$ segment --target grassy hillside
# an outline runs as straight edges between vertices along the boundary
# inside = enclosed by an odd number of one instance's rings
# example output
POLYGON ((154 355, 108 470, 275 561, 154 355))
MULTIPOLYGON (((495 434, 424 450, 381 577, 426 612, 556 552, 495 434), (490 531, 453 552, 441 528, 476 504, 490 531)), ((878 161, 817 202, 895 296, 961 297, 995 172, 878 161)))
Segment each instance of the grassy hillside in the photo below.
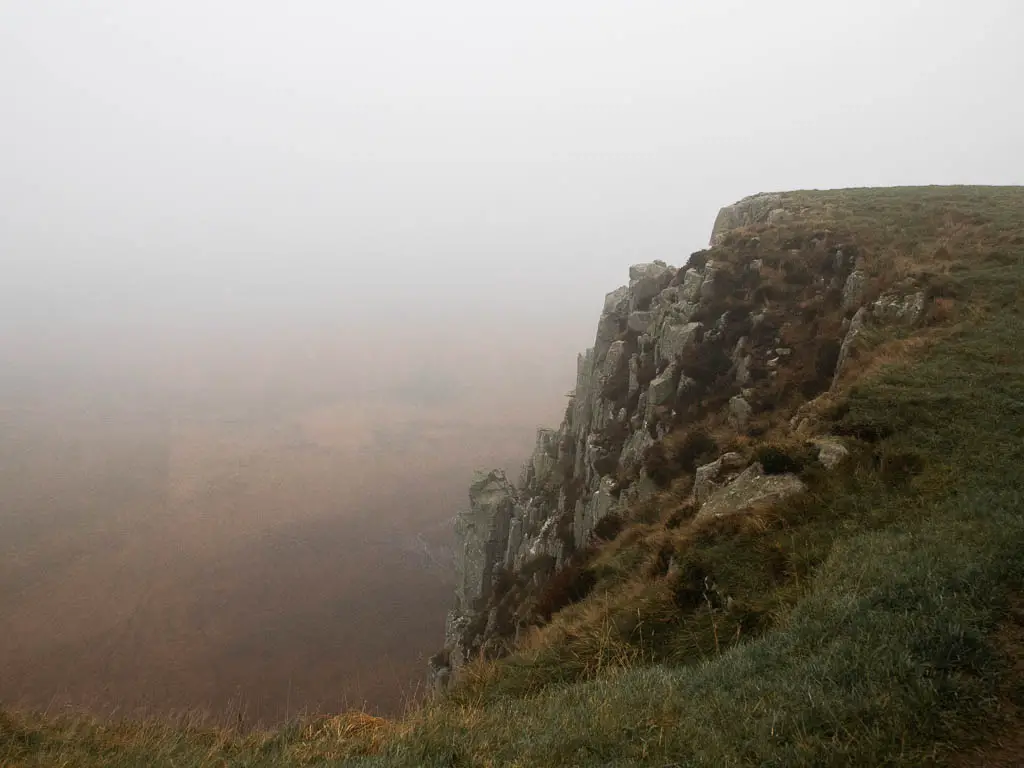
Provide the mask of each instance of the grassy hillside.
POLYGON ((763 423, 756 437, 736 435, 730 447, 799 472, 811 490, 778 506, 738 518, 696 524, 686 513, 690 471, 680 467, 654 501, 632 511, 606 542, 563 579, 566 605, 503 660, 471 665, 461 685, 393 722, 352 714, 295 722, 276 731, 252 733, 168 723, 100 723, 83 717, 51 718, 22 713, 0 713, 0 765, 211 766, 349 765, 358 766, 471 766, 1024 765, 1024 583, 1024 188, 935 188, 795 192, 783 196, 790 221, 733 235, 716 249, 715 260, 742 259, 755 236, 761 248, 794 254, 823 231, 856 247, 880 286, 909 280, 926 287, 933 307, 924 328, 868 333, 842 386, 801 410, 822 432, 843 436, 852 457, 836 471, 826 472, 787 427, 789 411, 763 423))

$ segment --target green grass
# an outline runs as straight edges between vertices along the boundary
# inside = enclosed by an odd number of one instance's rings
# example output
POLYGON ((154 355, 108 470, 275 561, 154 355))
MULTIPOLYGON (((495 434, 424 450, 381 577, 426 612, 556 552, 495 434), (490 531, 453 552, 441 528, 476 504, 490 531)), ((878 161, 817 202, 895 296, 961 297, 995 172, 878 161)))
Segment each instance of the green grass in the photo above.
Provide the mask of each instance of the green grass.
POLYGON ((1024 247, 1024 190, 1017 188, 923 188, 789 193, 786 204, 806 208, 792 236, 814 227, 840 227, 862 249, 885 255, 884 268, 929 268, 954 282, 961 305, 954 322, 928 344, 863 378, 823 413, 834 431, 852 436, 853 459, 837 472, 802 466, 811 491, 768 513, 699 530, 648 522, 628 527, 591 562, 598 584, 588 598, 561 611, 533 642, 506 659, 482 665, 448 695, 389 723, 350 715, 291 724, 273 732, 249 733, 156 723, 99 723, 84 717, 57 719, 0 713, 0 765, 214 766, 348 765, 359 766, 814 766, 943 764, 1014 724, 1015 707, 1024 706, 1024 682, 1016 678, 1002 637, 1024 585, 1024 247), (679 566, 671 575, 651 566, 669 550, 679 566), (707 575, 718 588, 709 596, 701 586, 707 575))

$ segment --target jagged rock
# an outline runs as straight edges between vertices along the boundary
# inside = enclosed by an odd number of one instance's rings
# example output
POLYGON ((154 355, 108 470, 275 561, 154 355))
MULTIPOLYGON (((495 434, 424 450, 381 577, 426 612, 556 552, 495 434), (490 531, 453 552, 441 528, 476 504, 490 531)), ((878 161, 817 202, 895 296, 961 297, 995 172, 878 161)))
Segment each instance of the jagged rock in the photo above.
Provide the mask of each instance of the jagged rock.
POLYGON ((730 420, 738 430, 744 430, 754 410, 742 395, 737 395, 730 399, 729 404, 729 412, 730 420))
POLYGON ((579 541, 585 545, 597 523, 608 515, 617 510, 620 501, 613 496, 615 485, 613 478, 605 477, 586 505, 582 508, 579 519, 574 521, 574 528, 579 541))
POLYGON ((704 277, 698 293, 700 301, 710 301, 714 300, 717 288, 716 283, 718 277, 719 271, 714 265, 714 263, 709 261, 705 267, 704 272, 704 277))
POLYGON ((505 567, 512 569, 519 567, 521 556, 521 552, 524 536, 524 520, 522 515, 515 517, 510 523, 508 539, 505 556, 503 560, 505 567))
POLYGON ((749 467, 727 485, 712 493, 701 506, 695 518, 697 521, 749 512, 760 506, 776 503, 806 490, 806 486, 796 475, 790 474, 765 475, 762 467, 758 462, 749 467))
POLYGON ((631 505, 645 501, 653 497, 659 490, 655 482, 648 476, 646 472, 641 472, 636 481, 627 488, 622 491, 620 495, 620 502, 623 507, 627 507, 631 505))
POLYGON ((619 459, 619 451, 608 445, 595 442, 591 442, 588 446, 588 464, 594 470, 595 475, 599 476, 610 473, 617 467, 619 459))
POLYGON ((639 389, 640 385, 639 374, 640 376, 640 358, 638 354, 634 354, 630 358, 628 366, 628 383, 627 396, 631 399, 639 389))
POLYGON ((702 325, 698 322, 689 322, 681 325, 673 324, 664 326, 657 344, 656 358, 664 363, 670 363, 676 361, 685 353, 687 349, 694 345, 702 325))
POLYGON ((621 286, 605 295, 602 315, 624 315, 628 310, 630 299, 630 290, 628 286, 621 286))
POLYGON ((669 365, 666 369, 651 382, 647 392, 647 405, 648 409, 668 404, 673 398, 676 392, 676 377, 679 371, 674 363, 669 365))
POLYGON ((668 284, 671 280, 674 270, 669 268, 663 261, 650 263, 633 265, 629 269, 630 310, 645 309, 652 299, 658 295, 668 284))
POLYGON ((459 513, 454 524, 457 545, 456 608, 464 612, 483 609, 490 594, 495 566, 505 559, 510 524, 517 507, 517 494, 501 470, 477 472, 470 488, 470 509, 459 513))
POLYGON ((748 384, 751 379, 750 366, 753 358, 749 354, 743 356, 737 361, 736 368, 736 383, 742 386, 748 384))
POLYGON ((534 560, 544 557, 549 557, 557 564, 563 559, 563 546, 557 537, 557 520, 553 517, 545 520, 538 535, 528 544, 526 555, 529 559, 534 560))
POLYGON ((651 311, 641 311, 637 310, 630 313, 627 322, 627 327, 632 331, 639 333, 644 333, 652 323, 655 313, 651 311))
POLYGON ((863 272, 859 270, 852 271, 846 281, 843 288, 841 309, 844 313, 849 312, 859 307, 863 304, 865 294, 867 286, 867 275, 863 272))
POLYGON ((830 470, 835 468, 849 457, 850 453, 843 443, 836 438, 825 437, 812 440, 811 442, 818 450, 818 460, 825 468, 830 470))
POLYGON ((448 651, 450 674, 455 674, 473 655, 478 645, 479 636, 485 625, 485 616, 473 613, 466 613, 456 610, 451 610, 446 617, 445 642, 445 647, 448 651))
POLYGON ((662 308, 670 306, 679 302, 680 298, 679 288, 675 286, 671 286, 663 289, 655 299, 652 305, 658 308, 662 308))
MULTIPOLYGON (((798 358, 801 375, 815 349, 785 347, 786 325, 819 310, 833 312, 834 305, 824 301, 826 278, 831 278, 849 315, 841 346, 813 364, 818 377, 836 354, 835 382, 853 355, 859 335, 870 323, 913 324, 923 318, 925 298, 914 284, 902 284, 867 307, 869 260, 855 263, 856 247, 833 247, 830 233, 815 238, 816 262, 825 262, 823 274, 811 274, 811 281, 789 283, 760 303, 755 291, 762 267, 759 239, 748 237, 742 244, 746 266, 716 248, 692 255, 688 268, 677 270, 661 261, 631 266, 628 285, 606 294, 592 347, 577 357, 576 383, 559 430, 538 430, 537 442, 514 490, 499 472, 476 477, 471 492, 471 509, 456 518, 458 589, 446 626, 447 655, 431 661, 431 685, 443 686, 473 654, 501 653, 505 639, 486 635, 515 631, 506 600, 497 601, 496 583, 503 567, 517 574, 517 591, 539 589, 575 548, 583 546, 599 520, 661 492, 642 465, 649 447, 691 416, 712 418, 715 431, 721 426, 698 398, 721 395, 707 388, 758 385, 731 399, 723 416, 743 431, 753 417, 751 403, 769 404, 775 394, 769 377, 798 358), (741 331, 742 313, 762 303, 748 330, 741 331), (765 382, 759 378, 765 363, 772 367, 765 382), (800 297, 789 307, 786 296, 800 297)), ((728 453, 696 470, 692 501, 701 518, 742 512, 802 490, 804 485, 793 475, 765 475, 760 464, 751 465, 738 453, 728 453)), ((776 224, 790 217, 781 195, 757 195, 721 210, 711 236, 715 245, 733 229, 761 223, 776 224)), ((819 460, 828 467, 844 460, 846 448, 832 438, 819 438, 819 460)), ((797 413, 793 426, 809 438, 825 430, 811 410, 797 413)), ((794 395, 806 390, 791 386, 794 395)))
POLYGON ((628 368, 629 356, 626 343, 620 340, 612 343, 609 348, 603 363, 599 379, 599 383, 602 395, 608 397, 614 396, 619 391, 628 386, 628 368))
POLYGON ((630 299, 631 295, 628 288, 622 287, 606 295, 604 309, 598 321, 597 331, 593 351, 593 361, 599 366, 606 356, 612 344, 619 339, 626 326, 630 306, 630 299))
POLYGON ((691 268, 686 270, 683 277, 683 282, 679 290, 679 301, 686 302, 692 303, 697 301, 704 278, 703 272, 695 268, 691 268))
POLYGON ((524 488, 531 484, 544 485, 549 481, 558 461, 559 447, 561 436, 557 430, 545 428, 538 428, 537 433, 535 447, 530 459, 524 467, 520 479, 519 487, 524 488))
POLYGON ((639 464, 643 457, 645 451, 653 444, 654 440, 646 430, 636 429, 631 435, 623 447, 619 461, 619 467, 625 469, 639 464))
POLYGON ((728 452, 719 457, 716 461, 701 466, 696 469, 692 495, 695 506, 699 508, 713 492, 723 485, 733 474, 744 466, 745 462, 740 454, 733 452, 728 452))
POLYGON ((862 306, 855 314, 851 320, 845 336, 841 344, 832 384, 833 389, 837 386, 845 366, 849 358, 854 344, 868 323, 868 310, 862 306))
POLYGON ((903 296, 892 294, 883 295, 872 306, 872 318, 883 324, 896 324, 913 325, 917 323, 924 314, 925 304, 925 294, 921 292, 903 296))
POLYGON ((732 353, 732 361, 734 366, 736 383, 741 386, 745 386, 749 382, 751 377, 749 368, 752 360, 751 356, 748 352, 749 348, 749 338, 745 336, 739 339, 732 353))
POLYGON ((853 350, 855 342, 869 324, 886 325, 913 325, 919 322, 924 315, 926 299, 924 292, 916 292, 908 295, 885 294, 869 307, 861 307, 853 317, 850 322, 840 348, 832 388, 836 387, 853 350))
POLYGON ((719 212, 714 223, 710 240, 710 245, 714 246, 720 244, 727 234, 732 230, 765 221, 771 212, 778 209, 782 206, 782 195, 774 193, 762 193, 745 198, 732 205, 723 207, 719 212))

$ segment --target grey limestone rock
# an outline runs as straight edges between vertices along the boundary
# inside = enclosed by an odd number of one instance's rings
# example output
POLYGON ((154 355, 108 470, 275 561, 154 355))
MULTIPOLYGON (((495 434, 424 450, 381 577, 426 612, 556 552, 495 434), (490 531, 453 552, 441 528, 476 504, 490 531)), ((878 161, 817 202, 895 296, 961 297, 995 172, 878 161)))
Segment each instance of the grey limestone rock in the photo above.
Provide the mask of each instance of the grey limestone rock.
POLYGON ((641 311, 637 310, 630 313, 627 322, 627 326, 630 330, 639 333, 645 333, 654 319, 655 313, 651 311, 641 311))
POLYGON ((696 302, 699 297, 701 288, 704 278, 703 272, 695 268, 688 268, 684 274, 683 281, 679 291, 679 300, 685 302, 696 302))
POLYGON ((678 370, 675 364, 670 364, 663 372, 652 380, 648 389, 647 402, 648 408, 666 405, 671 402, 675 395, 677 385, 676 380, 678 370))
POLYGON ((740 454, 733 452, 725 453, 715 461, 697 468, 692 494, 695 505, 699 508, 713 492, 722 486, 737 471, 743 468, 745 463, 743 458, 740 454))
POLYGON ((629 361, 629 356, 626 343, 620 340, 612 343, 609 348, 602 365, 599 381, 602 395, 607 396, 613 396, 615 392, 628 387, 629 361))
POLYGON ((727 485, 713 492, 700 507, 695 520, 702 520, 750 512, 760 506, 773 504, 806 490, 806 485, 794 474, 780 474, 766 475, 761 465, 755 462, 727 485))
POLYGON ((490 594, 491 580, 496 565, 505 559, 510 524, 517 507, 517 494, 501 470, 477 472, 470 488, 470 508, 457 514, 455 532, 457 545, 456 608, 464 612, 483 609, 490 594))
POLYGON ((630 267, 629 272, 630 282, 629 286, 630 298, 630 309, 645 309, 652 299, 659 295, 662 290, 668 287, 675 270, 670 268, 663 262, 652 262, 654 263, 637 264, 630 267))
POLYGON ((872 305, 872 318, 879 323, 891 325, 914 325, 920 320, 924 313, 926 298, 922 291, 907 295, 887 294, 882 296, 872 305))
POLYGON ((663 329, 657 343, 657 359, 664 363, 671 363, 680 359, 687 350, 695 344, 702 326, 700 322, 688 322, 684 324, 667 324, 663 329))
POLYGON ((730 399, 729 404, 729 411, 730 421, 740 430, 744 429, 748 423, 753 411, 752 407, 742 395, 737 395, 730 399))
POLYGON ((769 216, 782 207, 782 195, 774 193, 761 193, 743 199, 732 205, 723 207, 719 212, 714 223, 710 240, 710 245, 714 246, 720 244, 727 234, 735 229, 767 221, 769 216))
POLYGON ((856 341, 867 325, 868 319, 868 310, 862 306, 855 314, 850 322, 843 340, 841 344, 832 385, 833 389, 837 386, 843 371, 849 359, 856 341))
POLYGON ((830 470, 835 468, 847 459, 850 455, 849 451, 846 447, 838 438, 828 437, 812 439, 811 443, 818 449, 818 460, 825 468, 830 470))
POLYGON ((842 293, 842 312, 849 312, 860 307, 864 301, 865 292, 867 287, 867 276, 863 271, 857 270, 853 270, 848 277, 844 285, 842 293))

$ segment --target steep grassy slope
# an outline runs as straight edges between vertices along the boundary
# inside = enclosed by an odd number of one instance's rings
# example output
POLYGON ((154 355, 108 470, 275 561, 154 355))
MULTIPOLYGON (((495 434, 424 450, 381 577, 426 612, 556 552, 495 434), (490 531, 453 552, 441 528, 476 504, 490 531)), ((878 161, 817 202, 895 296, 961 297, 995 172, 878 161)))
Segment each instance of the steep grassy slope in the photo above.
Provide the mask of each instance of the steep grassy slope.
MULTIPOLYGON (((929 324, 916 330, 876 330, 867 334, 841 387, 800 410, 819 432, 843 436, 852 457, 838 469, 827 473, 788 427, 789 419, 765 417, 755 434, 725 435, 708 423, 721 449, 734 448, 800 473, 810 492, 746 516, 697 524, 686 512, 691 467, 673 461, 663 492, 608 530, 608 540, 561 580, 566 604, 505 659, 470 666, 461 685, 394 722, 354 714, 293 724, 269 734, 163 724, 99 723, 80 717, 57 719, 14 713, 0 715, 0 765, 200 766, 355 765, 361 766, 850 765, 987 764, 973 753, 1016 731, 1024 706, 1020 663, 1024 630, 1024 216, 1024 188, 923 188, 791 193, 783 196, 790 220, 734 233, 716 249, 716 259, 745 259, 753 238, 784 262, 823 231, 856 247, 879 288, 913 280, 930 294, 929 324)), ((667 452, 678 457, 691 426, 681 425, 667 452)))

